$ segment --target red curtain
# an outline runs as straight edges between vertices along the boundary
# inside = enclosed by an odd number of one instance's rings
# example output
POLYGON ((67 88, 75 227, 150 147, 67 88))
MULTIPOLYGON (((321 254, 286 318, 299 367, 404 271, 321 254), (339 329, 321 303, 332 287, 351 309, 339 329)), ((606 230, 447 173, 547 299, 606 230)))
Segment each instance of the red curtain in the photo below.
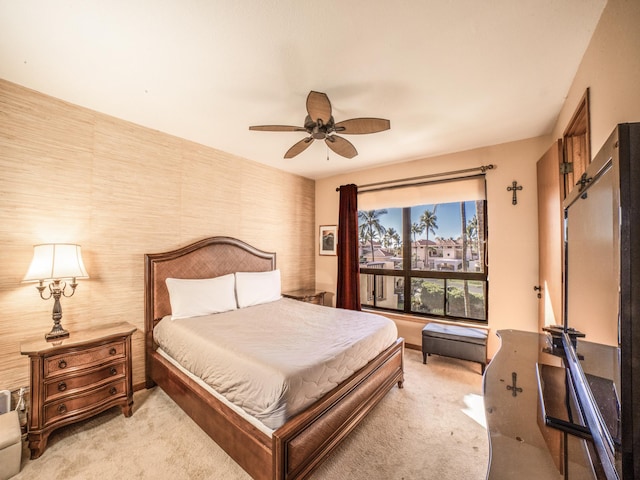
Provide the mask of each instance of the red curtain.
POLYGON ((357 186, 353 184, 340 186, 340 199, 338 233, 337 253, 338 261, 338 269, 336 307, 353 310, 361 310, 360 295, 359 268, 358 223, 357 194, 357 186))

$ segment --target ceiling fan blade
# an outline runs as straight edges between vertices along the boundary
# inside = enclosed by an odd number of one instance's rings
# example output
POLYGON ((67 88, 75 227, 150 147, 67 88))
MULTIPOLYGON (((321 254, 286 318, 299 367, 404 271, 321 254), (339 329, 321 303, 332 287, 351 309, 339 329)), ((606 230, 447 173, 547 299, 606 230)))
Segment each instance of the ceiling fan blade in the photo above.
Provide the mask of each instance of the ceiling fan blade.
POLYGON ((308 114, 313 122, 317 122, 320 118, 324 124, 327 124, 331 118, 331 104, 326 94, 318 92, 311 91, 307 97, 306 106, 308 114))
POLYGON ((285 153, 284 158, 292 158, 299 154, 309 147, 313 141, 313 137, 308 137, 293 145, 289 150, 285 153))
POLYGON ((336 135, 330 135, 325 138, 325 141, 328 147, 337 154, 344 157, 349 158, 355 157, 358 153, 354 146, 350 142, 343 138, 336 135))
POLYGON ((302 127, 293 126, 279 125, 263 125, 261 126, 250 126, 248 130, 261 131, 279 131, 286 132, 303 131, 307 131, 302 127))
POLYGON ((366 134, 375 133, 390 129, 390 121, 386 119, 376 118, 355 118, 335 123, 335 131, 344 134, 366 134))

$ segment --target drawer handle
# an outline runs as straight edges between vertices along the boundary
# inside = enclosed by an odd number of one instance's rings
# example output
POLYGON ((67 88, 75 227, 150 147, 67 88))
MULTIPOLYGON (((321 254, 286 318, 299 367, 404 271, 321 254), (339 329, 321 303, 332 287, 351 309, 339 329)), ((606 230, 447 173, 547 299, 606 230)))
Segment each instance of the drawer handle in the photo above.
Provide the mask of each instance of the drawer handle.
POLYGON ((66 368, 67 364, 67 362, 63 359, 58 362, 58 368, 62 369, 66 368))
POLYGON ((109 391, 109 392, 111 395, 115 395, 117 392, 117 391, 116 387, 111 387, 109 391))
POLYGON ((58 391, 60 391, 61 392, 66 390, 67 388, 67 386, 65 382, 60 382, 58 385, 58 391))
POLYGON ((65 404, 60 404, 57 408, 58 413, 65 413, 67 410, 67 408, 65 404))
POLYGON ((110 372, 111 375, 116 375, 118 373, 116 368, 115 367, 111 367, 110 372))
POLYGON ((111 355, 115 355, 117 352, 116 348, 112 347, 111 349, 110 347, 109 354, 111 355))

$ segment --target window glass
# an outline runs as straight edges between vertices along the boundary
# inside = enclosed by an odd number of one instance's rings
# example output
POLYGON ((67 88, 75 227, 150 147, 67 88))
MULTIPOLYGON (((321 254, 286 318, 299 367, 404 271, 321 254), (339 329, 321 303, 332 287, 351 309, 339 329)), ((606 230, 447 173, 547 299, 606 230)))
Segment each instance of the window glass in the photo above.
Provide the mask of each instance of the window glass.
POLYGON ((445 297, 445 279, 419 278, 412 278, 411 281, 412 300, 411 311, 415 313, 422 313, 441 316, 444 315, 445 297))
POLYGON ((402 209, 397 208, 363 211, 358 212, 360 252, 360 264, 371 268, 402 269, 402 209))
POLYGON ((415 206, 411 208, 411 215, 412 269, 432 271, 468 271, 483 272, 485 263, 481 260, 481 253, 484 242, 484 232, 479 231, 477 204, 482 202, 468 201, 461 202, 415 206))
POLYGON ((446 293, 447 297, 446 306, 447 304, 447 314, 452 316, 472 319, 477 320, 486 320, 485 311, 486 311, 485 304, 486 293, 485 288, 485 282, 479 281, 460 280, 450 279, 447 283, 446 293))
POLYGON ((397 310, 403 310, 404 306, 404 277, 397 277, 388 275, 360 274, 360 287, 361 305, 397 310))
POLYGON ((437 185, 437 190, 424 187, 412 193, 411 198, 398 193, 398 198, 392 198, 393 190, 366 201, 365 205, 384 205, 383 201, 388 201, 393 207, 358 211, 360 259, 361 304, 364 306, 420 315, 442 317, 453 320, 469 320, 486 322, 488 277, 485 254, 486 248, 486 205, 479 182, 474 177, 473 181, 466 180, 437 185), (433 195, 440 202, 416 201, 419 197, 426 199, 433 195), (467 200, 451 201, 454 194, 467 200), (396 205, 405 200, 409 205, 400 208, 396 205), (466 195, 467 190, 474 195, 466 195))

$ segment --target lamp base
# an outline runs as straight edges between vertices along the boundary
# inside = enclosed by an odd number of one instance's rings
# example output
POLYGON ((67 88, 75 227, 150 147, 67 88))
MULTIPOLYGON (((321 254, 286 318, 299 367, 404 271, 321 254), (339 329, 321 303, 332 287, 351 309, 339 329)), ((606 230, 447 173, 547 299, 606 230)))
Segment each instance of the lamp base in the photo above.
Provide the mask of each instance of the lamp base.
POLYGON ((59 325, 55 325, 49 333, 45 334, 45 339, 48 341, 53 341, 68 338, 70 334, 58 324, 59 325))

